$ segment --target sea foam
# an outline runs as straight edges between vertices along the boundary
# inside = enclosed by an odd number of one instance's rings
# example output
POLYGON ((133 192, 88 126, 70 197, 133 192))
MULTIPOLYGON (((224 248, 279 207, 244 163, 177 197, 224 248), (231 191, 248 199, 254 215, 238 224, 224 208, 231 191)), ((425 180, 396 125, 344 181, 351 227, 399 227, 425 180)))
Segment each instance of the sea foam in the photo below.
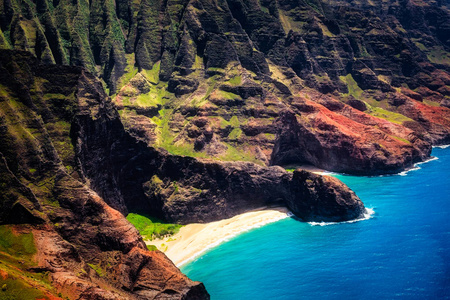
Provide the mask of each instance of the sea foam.
POLYGON ((419 170, 421 169, 420 165, 426 163, 436 160, 440 159, 437 157, 436 157, 433 156, 428 159, 422 162, 415 163, 413 167, 397 174, 401 176, 406 176, 409 172, 419 170))
POLYGON ((354 223, 360 221, 371 219, 375 213, 374 209, 372 208, 365 208, 365 211, 362 217, 352 220, 340 222, 309 222, 307 223, 313 226, 322 226, 335 225, 349 223, 354 223))

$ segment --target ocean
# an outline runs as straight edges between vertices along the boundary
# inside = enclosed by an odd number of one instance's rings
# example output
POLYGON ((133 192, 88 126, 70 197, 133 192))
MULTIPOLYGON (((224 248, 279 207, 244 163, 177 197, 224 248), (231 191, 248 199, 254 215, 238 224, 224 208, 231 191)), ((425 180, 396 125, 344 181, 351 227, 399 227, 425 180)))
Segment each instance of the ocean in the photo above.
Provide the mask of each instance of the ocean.
POLYGON ((353 189, 369 209, 375 211, 369 219, 352 223, 326 224, 308 224, 289 218, 246 232, 212 249, 194 261, 181 268, 190 278, 204 283, 213 300, 258 299, 450 299, 450 148, 434 148, 432 154, 436 159, 419 165, 416 169, 396 175, 373 177, 362 177, 335 175, 353 189))

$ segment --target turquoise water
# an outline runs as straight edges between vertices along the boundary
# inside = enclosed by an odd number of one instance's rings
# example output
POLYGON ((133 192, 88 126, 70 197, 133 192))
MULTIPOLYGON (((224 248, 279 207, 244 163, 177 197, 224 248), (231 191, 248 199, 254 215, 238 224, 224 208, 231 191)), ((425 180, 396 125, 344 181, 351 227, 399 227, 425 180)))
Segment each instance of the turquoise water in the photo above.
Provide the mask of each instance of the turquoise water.
POLYGON ((381 177, 358 177, 338 175, 340 179, 350 186, 360 197, 368 208, 373 208, 375 213, 371 219, 358 222, 324 226, 314 226, 289 218, 240 235, 210 251, 182 269, 191 279, 203 281, 213 300, 229 299, 450 299, 450 181, 448 172, 450 165, 450 147, 446 149, 434 148, 433 155, 440 158, 421 165, 419 170, 411 171, 404 176, 397 175, 381 177))

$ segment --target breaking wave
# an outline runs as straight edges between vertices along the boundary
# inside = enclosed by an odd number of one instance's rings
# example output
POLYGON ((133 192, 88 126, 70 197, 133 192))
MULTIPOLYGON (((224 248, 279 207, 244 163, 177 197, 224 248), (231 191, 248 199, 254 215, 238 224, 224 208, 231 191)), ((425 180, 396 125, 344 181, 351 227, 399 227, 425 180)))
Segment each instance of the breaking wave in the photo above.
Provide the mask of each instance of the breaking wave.
POLYGON ((313 226, 324 226, 341 224, 350 223, 355 223, 355 222, 367 220, 372 218, 375 213, 375 212, 373 208, 366 208, 364 213, 362 217, 353 220, 338 222, 309 222, 307 223, 313 226))
MULTIPOLYGON (((419 170, 421 169, 420 165, 426 163, 436 160, 440 159, 438 158, 433 156, 426 160, 425 161, 416 163, 412 168, 406 170, 399 173, 397 174, 401 176, 406 176, 409 172, 419 170)), ((448 146, 447 144, 446 148, 448 146)))

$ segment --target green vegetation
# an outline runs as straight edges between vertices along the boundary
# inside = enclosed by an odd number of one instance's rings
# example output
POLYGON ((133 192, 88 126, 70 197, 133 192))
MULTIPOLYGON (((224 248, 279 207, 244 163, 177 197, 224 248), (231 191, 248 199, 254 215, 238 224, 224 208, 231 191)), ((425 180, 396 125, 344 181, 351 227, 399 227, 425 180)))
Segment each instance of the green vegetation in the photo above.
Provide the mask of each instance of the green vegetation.
POLYGON ((34 242, 34 238, 32 232, 28 233, 14 232, 10 226, 6 225, 2 225, 0 228, 0 251, 8 254, 18 260, 24 261, 31 265, 34 264, 33 259, 33 255, 37 252, 34 242))
POLYGON ((253 162, 257 164, 262 165, 262 162, 258 160, 248 151, 248 147, 244 144, 243 146, 238 148, 234 146, 229 143, 224 143, 227 147, 227 149, 225 153, 218 157, 219 159, 227 161, 246 161, 253 162))
POLYGON ((330 32, 330 31, 327 26, 321 23, 319 23, 319 25, 322 31, 323 35, 327 36, 328 37, 334 37, 334 34, 330 32))
POLYGON ((147 216, 134 213, 131 213, 125 218, 134 225, 142 236, 143 236, 144 240, 151 240, 155 238, 159 238, 160 239, 166 236, 172 235, 178 232, 182 225, 176 224, 168 224, 161 221, 155 218, 147 216))
POLYGON ((104 277, 105 275, 105 274, 103 270, 100 266, 94 264, 88 263, 89 266, 96 272, 99 277, 104 277))
POLYGON ((393 138, 397 140, 407 144, 411 144, 411 142, 406 139, 396 136, 392 136, 393 138))
POLYGON ((0 29, 0 48, 3 49, 11 49, 11 44, 9 40, 9 33, 8 35, 4 35, 4 34, 0 29))
POLYGON ((450 53, 446 51, 443 47, 439 46, 435 46, 430 48, 426 46, 422 43, 421 44, 420 39, 417 39, 413 38, 412 40, 417 47, 426 54, 429 61, 433 63, 438 64, 450 65, 450 53))
POLYGON ((427 47, 423 44, 417 41, 415 41, 414 44, 422 51, 427 51, 427 47))
POLYGON ((433 46, 427 55, 427 58, 433 63, 439 64, 443 64, 449 66, 450 66, 450 53, 446 51, 441 47, 434 47, 433 46))
POLYGON ((233 116, 230 120, 229 122, 232 127, 236 128, 240 126, 240 123, 237 117, 238 116, 233 116))
POLYGON ((68 171, 73 169, 75 153, 69 134, 71 125, 69 122, 63 121, 57 121, 57 122, 45 124, 46 129, 52 137, 53 141, 53 145, 63 163, 68 171))
MULTIPOLYGON (((386 99, 378 101, 373 98, 369 97, 364 97, 364 101, 366 105, 367 109, 365 112, 371 115, 397 124, 401 124, 406 121, 413 121, 413 120, 399 113, 390 110, 396 108, 390 106, 388 100, 386 99)), ((350 92, 350 87, 349 90, 350 92)), ((361 92, 362 94, 362 89, 361 92)))
POLYGON ((177 182, 175 181, 173 181, 172 184, 174 188, 174 193, 178 193, 179 192, 179 188, 177 182))
POLYGON ((201 152, 196 152, 194 149, 194 145, 182 140, 175 141, 175 134, 171 130, 169 123, 172 117, 173 109, 163 109, 159 111, 159 117, 151 118, 154 123, 158 125, 159 132, 157 142, 156 140, 156 145, 165 149, 170 153, 175 155, 179 155, 197 157, 205 157, 205 154, 201 152))
POLYGON ((220 90, 218 92, 221 98, 222 97, 224 99, 228 99, 232 100, 236 99, 240 99, 242 98, 238 95, 233 93, 220 90))
POLYGON ((388 76, 383 75, 379 75, 377 76, 378 80, 379 80, 388 84, 391 84, 391 78, 388 76))
POLYGON ((234 116, 231 117, 229 121, 228 121, 222 117, 219 117, 220 123, 220 128, 222 128, 222 129, 227 127, 230 126, 234 128, 239 128, 241 123, 238 118, 238 117, 234 115, 234 116))
MULTIPOLYGON (((440 103, 438 102, 436 102, 428 100, 424 99, 426 100, 423 100, 423 103, 429 105, 429 106, 440 107, 440 103)), ((448 98, 448 96, 445 97, 448 98)))
POLYGON ((156 246, 154 245, 147 245, 147 249, 150 251, 154 251, 158 250, 156 246))
POLYGON ((26 229, 19 226, 2 225, 0 228, 0 284, 1 288, 0 295, 0 299, 11 300, 19 299, 24 300, 47 299, 45 290, 49 292, 53 290, 48 279, 48 272, 35 273, 28 271, 28 268, 36 265, 33 258, 37 251, 34 241, 33 234, 26 229), (39 285, 39 289, 35 288, 39 285))
POLYGON ((193 105, 195 107, 200 107, 206 103, 208 102, 208 98, 213 92, 216 89, 217 85, 217 79, 221 76, 217 75, 215 75, 207 79, 206 84, 206 91, 203 97, 196 97, 192 100, 191 105, 193 105))
POLYGON ((242 77, 239 75, 237 75, 233 77, 228 81, 231 85, 236 86, 240 85, 242 81, 242 77))
POLYGON ((230 133, 228 136, 228 139, 235 140, 239 138, 242 134, 242 130, 239 128, 234 128, 230 133))
MULTIPOLYGON (((169 91, 168 93, 164 84, 160 84, 156 86, 151 86, 150 91, 150 92, 145 94, 141 94, 136 97, 134 105, 142 107, 155 107, 159 104, 164 104, 164 98, 166 98, 170 95, 169 91)), ((124 101, 125 105, 130 103, 127 103, 124 101)))
POLYGON ((347 74, 346 76, 339 76, 340 80, 347 84, 348 90, 348 94, 346 95, 350 95, 356 98, 356 99, 360 98, 363 92, 363 90, 359 87, 357 83, 354 79, 351 74, 347 74))
MULTIPOLYGON (((279 9, 279 18, 282 26, 286 34, 291 30, 295 32, 303 32, 303 26, 307 24, 307 22, 303 21, 298 21, 294 20, 294 18, 290 16, 290 12, 284 11, 281 9, 279 9)), ((296 12, 292 14, 297 14, 296 12)), ((302 19, 304 18, 300 18, 298 19, 302 19)))
POLYGON ((47 299, 45 293, 38 289, 34 286, 24 280, 13 278, 7 277, 9 278, 3 279, 0 275, 0 284, 2 287, 0 293, 0 298, 3 300, 28 300, 43 299, 47 299))
POLYGON ((118 81, 117 86, 117 90, 119 90, 125 85, 138 73, 138 69, 135 65, 135 54, 133 53, 131 54, 125 54, 126 59, 127 61, 127 65, 125 68, 124 73, 120 79, 118 81))
POLYGON ((373 107, 369 105, 368 106, 369 108, 367 112, 371 115, 375 116, 376 117, 384 119, 393 123, 400 124, 401 124, 406 121, 411 121, 413 120, 401 114, 386 110, 380 107, 373 107))
POLYGON ((276 135, 271 133, 263 133, 264 137, 268 140, 271 141, 275 141, 276 137, 276 135))
POLYGON ((160 61, 158 61, 158 62, 154 64, 151 70, 142 70, 142 74, 146 77, 147 80, 153 84, 158 84, 159 82, 160 65, 160 61))
POLYGON ((160 246, 160 248, 162 252, 166 252, 168 250, 168 246, 166 244, 162 243, 160 246))
POLYGON ((360 51, 360 56, 363 57, 371 57, 371 56, 368 52, 366 47, 363 45, 359 45, 360 51))

